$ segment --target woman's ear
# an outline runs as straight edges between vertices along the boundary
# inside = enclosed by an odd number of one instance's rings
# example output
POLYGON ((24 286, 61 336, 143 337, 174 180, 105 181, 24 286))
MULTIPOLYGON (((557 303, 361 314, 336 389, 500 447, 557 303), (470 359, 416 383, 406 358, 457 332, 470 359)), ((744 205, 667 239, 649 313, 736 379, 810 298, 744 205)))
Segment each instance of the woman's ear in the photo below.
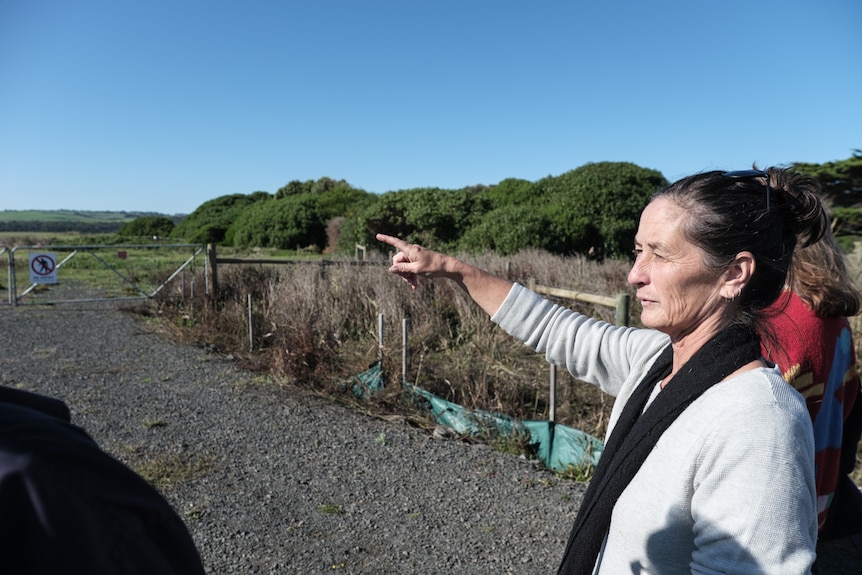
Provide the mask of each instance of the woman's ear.
POLYGON ((753 275, 756 268, 756 261, 752 253, 747 251, 744 251, 737 254, 734 259, 726 269, 724 273, 724 284, 722 296, 730 300, 737 298, 748 283, 753 275))

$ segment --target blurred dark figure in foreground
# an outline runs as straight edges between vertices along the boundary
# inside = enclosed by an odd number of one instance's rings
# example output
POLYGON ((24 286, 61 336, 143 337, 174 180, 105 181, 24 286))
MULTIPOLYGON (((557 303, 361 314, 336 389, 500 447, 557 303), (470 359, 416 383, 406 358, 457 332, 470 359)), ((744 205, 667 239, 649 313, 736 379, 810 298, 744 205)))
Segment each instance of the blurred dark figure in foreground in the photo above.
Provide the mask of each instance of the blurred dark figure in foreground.
POLYGON ((204 571, 197 549, 183 522, 157 490, 126 466, 103 451, 84 430, 71 424, 68 406, 58 400, 6 387, 0 387, 0 564, 3 573, 26 574, 89 574, 203 575, 204 571))

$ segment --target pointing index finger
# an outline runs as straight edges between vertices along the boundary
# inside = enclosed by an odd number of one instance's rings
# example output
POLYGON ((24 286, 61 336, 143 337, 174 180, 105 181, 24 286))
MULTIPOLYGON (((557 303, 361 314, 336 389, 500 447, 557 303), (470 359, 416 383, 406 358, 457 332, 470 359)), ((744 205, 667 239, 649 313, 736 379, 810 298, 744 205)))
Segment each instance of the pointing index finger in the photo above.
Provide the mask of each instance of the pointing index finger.
POLYGON ((379 233, 375 235, 377 240, 391 245, 397 249, 403 251, 409 244, 405 241, 401 239, 396 237, 379 233))

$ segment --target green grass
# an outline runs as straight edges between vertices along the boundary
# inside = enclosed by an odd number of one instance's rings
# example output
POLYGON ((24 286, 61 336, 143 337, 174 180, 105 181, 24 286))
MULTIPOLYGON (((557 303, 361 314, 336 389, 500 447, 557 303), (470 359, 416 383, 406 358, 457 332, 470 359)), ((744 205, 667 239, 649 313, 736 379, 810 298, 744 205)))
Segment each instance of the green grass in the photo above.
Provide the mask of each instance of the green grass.
POLYGON ((143 460, 132 466, 134 471, 159 490, 163 491, 194 480, 210 472, 216 468, 218 462, 214 456, 206 455, 196 455, 184 456, 170 454, 166 455, 159 455, 153 458, 143 460))
POLYGON ((325 504, 318 506, 318 510, 324 514, 333 515, 339 515, 343 513, 342 509, 338 505, 330 504, 325 504))
POLYGON ((0 210, 0 222, 118 222, 127 222, 142 216, 153 214, 144 212, 60 210, 0 210))
POLYGON ((89 243, 103 243, 103 239, 107 240, 117 235, 115 234, 89 234, 85 235, 77 231, 30 231, 26 232, 16 231, 5 231, 0 231, 0 245, 28 245, 39 244, 68 245, 82 243, 84 239, 89 243))
MULTIPOLYGON (((152 293, 176 270, 196 252, 195 247, 173 247, 161 246, 154 248, 112 245, 108 246, 90 246, 85 250, 59 249, 47 247, 43 250, 18 248, 14 253, 14 261, 16 282, 20 292, 30 285, 30 255, 38 251, 51 252, 57 265, 56 272, 57 284, 69 286, 76 285, 84 286, 93 297, 126 297, 152 293)), ((188 268, 186 273, 203 268, 205 255, 201 253, 197 256, 194 264, 188 268)), ((43 284, 49 292, 55 284, 43 284)))

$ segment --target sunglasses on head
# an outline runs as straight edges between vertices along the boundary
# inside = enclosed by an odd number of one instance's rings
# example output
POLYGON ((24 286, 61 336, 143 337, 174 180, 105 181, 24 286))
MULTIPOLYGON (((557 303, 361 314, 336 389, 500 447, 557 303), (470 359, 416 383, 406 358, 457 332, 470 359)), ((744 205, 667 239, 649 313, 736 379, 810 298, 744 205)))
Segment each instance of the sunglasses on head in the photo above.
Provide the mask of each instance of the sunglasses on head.
POLYGON ((749 169, 751 170, 744 170, 728 171, 723 173, 722 176, 734 179, 744 179, 765 178, 766 186, 766 206, 768 211, 770 204, 771 189, 769 183, 769 176, 767 172, 760 170, 749 169))

